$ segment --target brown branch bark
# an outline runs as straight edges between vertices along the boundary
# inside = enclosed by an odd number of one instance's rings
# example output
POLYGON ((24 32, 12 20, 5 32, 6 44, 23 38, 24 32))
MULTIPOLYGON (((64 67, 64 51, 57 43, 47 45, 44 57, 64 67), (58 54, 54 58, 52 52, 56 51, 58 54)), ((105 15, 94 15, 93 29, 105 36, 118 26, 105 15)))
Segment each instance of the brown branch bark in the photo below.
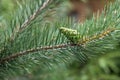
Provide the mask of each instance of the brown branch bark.
POLYGON ((16 53, 15 53, 7 57, 0 60, 0 63, 3 63, 7 61, 12 60, 18 57, 32 53, 37 52, 43 50, 57 49, 60 48, 61 49, 65 48, 69 46, 76 46, 78 44, 60 44, 62 45, 49 46, 41 47, 25 50, 27 51, 23 51, 16 53))

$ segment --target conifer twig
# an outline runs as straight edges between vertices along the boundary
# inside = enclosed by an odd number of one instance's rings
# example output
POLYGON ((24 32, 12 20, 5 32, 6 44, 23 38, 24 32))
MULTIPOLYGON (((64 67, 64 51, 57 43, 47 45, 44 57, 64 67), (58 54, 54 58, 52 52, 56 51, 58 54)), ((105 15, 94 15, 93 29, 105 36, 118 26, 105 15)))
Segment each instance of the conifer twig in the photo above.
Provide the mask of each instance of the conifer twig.
POLYGON ((67 44, 61 44, 53 46, 37 47, 37 48, 30 49, 16 53, 14 53, 11 55, 0 60, 0 63, 6 62, 7 61, 12 60, 18 57, 29 54, 43 50, 57 49, 61 48, 59 49, 61 49, 65 48, 69 46, 80 46, 81 44, 81 46, 86 44, 86 43, 94 40, 103 38, 107 35, 116 30, 117 29, 109 29, 108 27, 108 29, 98 35, 96 35, 90 38, 83 40, 79 43, 77 44, 73 43, 67 44))
POLYGON ((10 38, 10 40, 12 40, 13 41, 16 35, 24 30, 31 22, 32 21, 36 18, 43 9, 47 7, 48 3, 52 0, 46 0, 40 8, 36 11, 26 20, 25 21, 18 30, 17 28, 16 30, 16 27, 13 33, 10 38))
POLYGON ((30 49, 16 53, 14 53, 14 54, 0 60, 0 63, 6 62, 7 61, 12 60, 18 57, 29 54, 35 52, 42 51, 40 50, 45 50, 56 49, 60 48, 61 49, 65 48, 69 46, 76 46, 78 44, 74 44, 70 43, 72 44, 62 44, 53 46, 49 46, 41 47, 30 49))

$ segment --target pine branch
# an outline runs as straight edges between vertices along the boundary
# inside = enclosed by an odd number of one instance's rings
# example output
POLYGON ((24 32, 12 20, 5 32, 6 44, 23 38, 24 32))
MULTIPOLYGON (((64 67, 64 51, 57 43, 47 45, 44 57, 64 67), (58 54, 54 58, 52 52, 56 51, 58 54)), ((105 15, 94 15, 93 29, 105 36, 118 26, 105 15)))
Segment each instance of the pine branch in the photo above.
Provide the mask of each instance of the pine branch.
MULTIPOLYGON (((34 52, 38 52, 44 50, 46 51, 52 49, 52 50, 57 49, 61 49, 65 48, 69 46, 69 47, 76 46, 84 45, 88 43, 89 42, 93 41, 97 39, 101 39, 105 37, 105 36, 110 34, 112 32, 116 30, 117 29, 107 29, 107 30, 98 35, 94 35, 93 37, 89 38, 83 38, 83 40, 79 42, 76 44, 77 43, 63 44, 52 46, 39 47, 31 49, 30 49, 16 53, 12 53, 14 54, 0 60, 0 63, 4 63, 4 62, 12 60, 21 56, 29 54, 33 54, 34 52)), ((73 34, 71 33, 69 34, 67 35, 70 36, 73 34)), ((74 39, 74 36, 73 37, 74 39)))
MULTIPOLYGON (((25 73, 25 69, 27 70, 31 70, 32 71, 34 66, 34 68, 39 65, 48 67, 55 64, 56 63, 61 63, 61 61, 63 61, 67 63, 71 62, 67 60, 69 60, 73 61, 74 60, 79 59, 80 62, 85 61, 86 61, 87 58, 91 58, 91 56, 97 55, 108 52, 110 50, 114 50, 120 39, 120 28, 119 17, 120 9, 119 7, 115 8, 120 4, 116 3, 113 7, 110 7, 109 11, 106 11, 107 16, 102 16, 98 19, 92 19, 88 21, 87 20, 85 24, 81 25, 74 24, 76 28, 78 26, 77 30, 81 36, 81 37, 78 43, 76 45, 75 43, 70 41, 70 44, 65 44, 69 41, 68 40, 73 40, 71 39, 75 37, 72 37, 68 39, 71 35, 69 34, 64 36, 60 34, 59 29, 62 26, 72 28, 70 27, 75 27, 71 23, 66 20, 58 20, 59 22, 52 23, 54 22, 50 21, 50 23, 43 23, 44 19, 44 12, 48 13, 47 12, 49 7, 47 7, 50 0, 47 0, 49 2, 44 2, 44 6, 38 1, 40 0, 34 0, 33 3, 29 3, 28 5, 23 7, 16 15, 17 16, 13 16, 14 18, 10 20, 10 24, 8 29, 9 30, 5 32, 4 38, 1 39, 0 45, 2 44, 0 52, 0 77, 5 78, 9 73, 12 77, 14 73, 16 74, 20 72, 20 74, 21 74, 25 73), (7 41, 10 37, 13 41, 11 42, 7 41), (43 8, 42 9, 38 7, 40 4, 43 8), (50 55, 51 56, 52 54, 52 58, 47 57, 50 55), (117 10, 115 14, 113 10, 117 10), (11 34, 13 35, 12 39, 10 35, 11 34), (37 8, 38 12, 35 11, 37 8), (106 18, 106 20, 103 19, 106 18), (40 10, 40 15, 39 13, 40 10), (42 46, 40 47, 37 46, 42 46)), ((53 7, 52 5, 62 0, 52 0, 56 2, 54 3, 49 4, 53 7)), ((73 35, 71 36, 75 36, 77 35, 73 35)), ((40 1, 45 1, 43 0, 42 0, 40 1)))
POLYGON ((17 26, 16 26, 13 33, 10 38, 11 41, 13 41, 15 37, 18 33, 22 32, 31 22, 32 21, 36 18, 43 9, 46 8, 51 0, 47 0, 47 1, 43 3, 43 5, 39 8, 38 9, 38 10, 31 15, 27 20, 26 19, 24 23, 23 21, 23 23, 19 29, 17 26), (16 35, 15 35, 15 34, 16 34, 16 35))

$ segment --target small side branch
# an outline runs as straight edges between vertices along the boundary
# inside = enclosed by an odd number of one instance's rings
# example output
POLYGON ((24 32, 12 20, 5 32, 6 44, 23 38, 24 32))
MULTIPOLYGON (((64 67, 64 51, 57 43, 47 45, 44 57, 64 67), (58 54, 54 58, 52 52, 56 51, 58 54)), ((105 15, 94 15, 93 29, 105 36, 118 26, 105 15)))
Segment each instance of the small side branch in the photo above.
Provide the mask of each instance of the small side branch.
POLYGON ((115 28, 109 28, 99 34, 97 35, 95 35, 89 38, 85 38, 78 44, 86 44, 88 42, 98 39, 102 39, 103 38, 112 32, 116 30, 115 28))
POLYGON ((28 25, 29 23, 30 25, 30 22, 34 20, 44 8, 46 8, 48 4, 51 0, 47 0, 47 1, 43 3, 42 7, 40 7, 37 11, 32 14, 34 15, 32 15, 27 19, 29 20, 27 20, 22 24, 20 29, 19 32, 24 30, 28 25))
POLYGON ((12 42, 17 34, 18 36, 18 33, 22 32, 31 22, 32 21, 36 18, 43 9, 47 7, 47 6, 51 0, 46 0, 48 1, 44 2, 42 6, 35 12, 26 20, 25 21, 21 26, 20 29, 16 29, 16 27, 13 33, 10 38, 11 41, 12 39, 12 42))

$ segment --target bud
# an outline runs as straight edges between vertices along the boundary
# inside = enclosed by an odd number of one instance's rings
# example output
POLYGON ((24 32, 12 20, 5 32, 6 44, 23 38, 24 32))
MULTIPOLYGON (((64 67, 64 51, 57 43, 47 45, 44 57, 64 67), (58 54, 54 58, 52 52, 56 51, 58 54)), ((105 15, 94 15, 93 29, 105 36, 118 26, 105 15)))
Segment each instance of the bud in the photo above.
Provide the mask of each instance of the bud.
POLYGON ((78 30, 75 30, 63 27, 60 27, 60 32, 66 36, 67 38, 67 39, 76 44, 79 43, 80 39, 80 34, 76 31, 78 30))

